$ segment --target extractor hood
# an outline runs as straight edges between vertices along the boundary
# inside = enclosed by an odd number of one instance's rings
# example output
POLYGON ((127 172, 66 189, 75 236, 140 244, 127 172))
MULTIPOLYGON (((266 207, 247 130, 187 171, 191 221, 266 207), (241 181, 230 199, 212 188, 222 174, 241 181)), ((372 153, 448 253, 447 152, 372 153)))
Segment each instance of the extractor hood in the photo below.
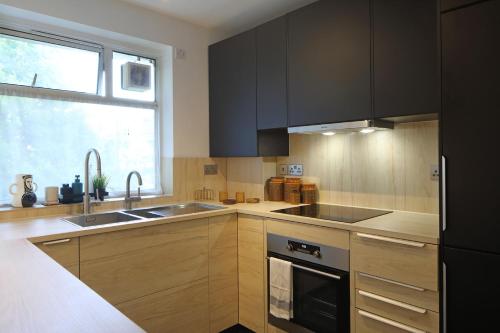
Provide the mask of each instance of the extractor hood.
POLYGON ((334 123, 314 125, 293 127, 288 127, 288 133, 309 134, 319 134, 332 135, 338 133, 360 132, 365 133, 369 133, 378 130, 382 130, 393 129, 394 123, 389 121, 379 120, 363 120, 361 121, 354 121, 350 122, 334 123))

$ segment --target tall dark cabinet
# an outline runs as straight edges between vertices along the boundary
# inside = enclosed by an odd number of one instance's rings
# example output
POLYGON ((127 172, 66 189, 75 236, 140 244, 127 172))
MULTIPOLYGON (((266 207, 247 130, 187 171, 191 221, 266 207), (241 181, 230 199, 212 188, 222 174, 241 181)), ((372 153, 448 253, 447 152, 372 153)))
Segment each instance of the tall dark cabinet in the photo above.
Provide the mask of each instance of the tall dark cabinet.
POLYGON ((322 0, 288 14, 288 126, 295 126, 366 119, 371 118, 370 63, 370 0, 338 0, 332 1, 322 0))
POLYGON ((438 55, 438 10, 436 0, 373 0, 373 109, 375 118, 406 116, 420 114, 437 114, 440 108, 438 55))
POLYGON ((286 44, 287 24, 285 15, 274 20, 264 24, 256 28, 257 40, 257 128, 261 130, 287 127, 287 114, 286 61, 287 57, 286 44))
POLYGON ((442 208, 443 318, 443 328, 448 332, 491 332, 498 326, 498 300, 500 296, 500 285, 497 280, 500 273, 500 232, 499 201, 500 178, 498 174, 500 159, 497 155, 498 127, 500 120, 500 43, 500 0, 491 0, 445 12, 441 15, 442 37, 442 65, 443 85, 441 122, 442 154, 442 208))
POLYGON ((257 146, 256 93, 256 42, 255 29, 209 46, 209 77, 210 111, 209 115, 210 133, 210 155, 214 157, 223 156, 258 156, 257 146))

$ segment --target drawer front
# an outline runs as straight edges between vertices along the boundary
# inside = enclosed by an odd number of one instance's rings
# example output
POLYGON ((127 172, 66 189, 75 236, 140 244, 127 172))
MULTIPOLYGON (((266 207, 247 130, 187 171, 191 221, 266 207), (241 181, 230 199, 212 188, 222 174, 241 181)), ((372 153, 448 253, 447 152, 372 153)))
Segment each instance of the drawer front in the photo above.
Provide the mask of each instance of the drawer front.
POLYGON ((437 312, 439 312, 439 296, 438 292, 425 289, 378 277, 364 273, 356 272, 355 275, 355 284, 356 288, 377 294, 386 297, 410 304, 437 312))
POLYGON ((371 313, 423 330, 426 332, 439 332, 439 317, 438 313, 419 307, 415 306, 366 291, 357 289, 356 292, 356 307, 371 313))
POLYGON ((43 251, 57 262, 62 266, 68 269, 71 268, 70 271, 74 274, 78 276, 77 274, 79 263, 79 238, 66 238, 57 240, 38 243, 37 242, 36 246, 43 251))
POLYGON ((351 253, 352 269, 357 271, 422 288, 434 291, 438 291, 438 251, 436 245, 403 240, 394 238, 384 237, 361 233, 352 233, 351 238, 351 253))
POLYGON ((356 333, 426 333, 423 330, 406 325, 374 314, 360 309, 356 309, 356 333))

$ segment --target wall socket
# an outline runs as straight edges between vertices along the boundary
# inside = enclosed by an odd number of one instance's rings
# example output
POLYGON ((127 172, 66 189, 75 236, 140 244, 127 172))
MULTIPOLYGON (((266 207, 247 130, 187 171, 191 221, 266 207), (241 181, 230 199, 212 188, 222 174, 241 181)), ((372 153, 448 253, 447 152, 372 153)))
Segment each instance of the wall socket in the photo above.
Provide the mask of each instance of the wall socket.
POLYGON ((431 180, 439 180, 440 173, 439 166, 440 165, 431 165, 431 169, 430 173, 431 175, 431 180))
POLYGON ((279 165, 279 174, 285 176, 283 175, 288 175, 288 165, 286 164, 283 164, 279 165))
POLYGON ((288 167, 288 175, 297 176, 302 176, 303 174, 303 165, 301 164, 289 164, 288 167))
POLYGON ((204 175, 217 175, 218 171, 218 167, 217 164, 210 164, 208 165, 204 165, 204 175))

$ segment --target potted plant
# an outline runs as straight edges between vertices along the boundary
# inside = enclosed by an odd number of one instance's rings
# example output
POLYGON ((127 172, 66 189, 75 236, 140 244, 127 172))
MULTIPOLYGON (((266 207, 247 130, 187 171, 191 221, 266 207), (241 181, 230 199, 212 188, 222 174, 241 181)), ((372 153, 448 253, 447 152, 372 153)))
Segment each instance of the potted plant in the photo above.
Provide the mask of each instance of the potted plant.
POLYGON ((101 176, 95 175, 92 180, 93 184, 94 192, 94 198, 97 200, 98 197, 100 201, 103 201, 105 196, 106 196, 110 193, 106 192, 106 188, 109 183, 109 179, 110 178, 103 174, 101 176))

